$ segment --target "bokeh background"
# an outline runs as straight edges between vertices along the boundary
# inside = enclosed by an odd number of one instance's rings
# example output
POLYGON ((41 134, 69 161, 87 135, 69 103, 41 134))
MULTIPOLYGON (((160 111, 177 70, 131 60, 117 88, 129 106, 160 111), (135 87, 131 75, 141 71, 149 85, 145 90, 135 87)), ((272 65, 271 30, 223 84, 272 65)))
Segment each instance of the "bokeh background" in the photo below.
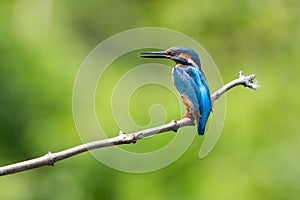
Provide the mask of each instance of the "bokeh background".
MULTIPOLYGON (((225 82, 237 77, 237 71, 242 70, 247 74, 256 73, 261 86, 257 92, 240 87, 227 93, 227 108, 226 119, 221 137, 212 152, 203 160, 198 159, 198 152, 203 139, 199 136, 184 155, 170 166, 155 172, 144 174, 131 174, 120 172, 105 166, 88 153, 83 154, 58 163, 53 168, 45 167, 0 178, 0 199, 184 199, 298 199, 300 195, 300 137, 299 130, 300 110, 299 97, 300 81, 299 77, 300 69, 300 2, 296 0, 230 1, 156 1, 115 0, 107 1, 88 0, 84 1, 24 0, 0 1, 0 164, 4 165, 43 155, 48 151, 58 151, 81 143, 73 121, 72 110, 72 90, 77 71, 86 56, 97 44, 112 35, 132 28, 148 26, 170 28, 189 35, 205 47, 217 64, 225 82)), ((178 109, 171 104, 173 100, 168 101, 167 92, 156 92, 164 89, 156 86, 145 86, 132 97, 130 107, 133 119, 141 125, 149 123, 148 109, 151 104, 158 102, 166 106, 168 120, 181 117, 178 109)), ((96 97, 101 103, 96 105, 99 117, 108 114, 102 119, 107 120, 105 129, 114 134, 118 134, 118 128, 112 118, 109 99, 101 101, 111 93, 112 83, 138 61, 134 51, 134 57, 125 59, 107 72, 106 81, 96 97)), ((171 133, 144 140, 135 147, 141 152, 159 148, 172 138, 171 133)), ((135 144, 127 148, 134 151, 135 144)))

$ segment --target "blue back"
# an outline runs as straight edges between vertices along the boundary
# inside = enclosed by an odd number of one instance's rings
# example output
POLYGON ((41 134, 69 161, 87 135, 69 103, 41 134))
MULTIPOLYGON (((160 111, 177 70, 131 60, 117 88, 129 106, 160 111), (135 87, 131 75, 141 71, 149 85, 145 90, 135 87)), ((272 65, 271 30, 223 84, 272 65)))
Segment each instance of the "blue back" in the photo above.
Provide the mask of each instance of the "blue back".
POLYGON ((176 87, 180 94, 187 98, 192 106, 193 117, 195 117, 197 123, 198 131, 198 135, 204 135, 205 128, 208 118, 212 108, 211 102, 210 93, 205 77, 201 71, 201 70, 195 67, 188 65, 176 65, 173 70, 173 77, 174 83, 176 87))

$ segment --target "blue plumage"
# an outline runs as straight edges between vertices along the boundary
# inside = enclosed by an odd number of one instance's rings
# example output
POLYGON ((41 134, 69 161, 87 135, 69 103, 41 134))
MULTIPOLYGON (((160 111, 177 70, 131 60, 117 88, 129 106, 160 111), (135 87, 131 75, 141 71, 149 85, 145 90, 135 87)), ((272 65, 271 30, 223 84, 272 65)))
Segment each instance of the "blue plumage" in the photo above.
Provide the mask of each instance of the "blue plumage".
POLYGON ((178 91, 183 102, 187 109, 187 115, 192 118, 196 120, 198 132, 199 136, 204 134, 206 124, 211 111, 212 107, 209 88, 205 77, 201 69, 201 65, 199 57, 197 53, 191 49, 184 47, 172 47, 165 51, 148 52, 142 53, 142 57, 155 58, 167 58, 175 61, 176 65, 172 70, 173 78, 174 83, 178 91))

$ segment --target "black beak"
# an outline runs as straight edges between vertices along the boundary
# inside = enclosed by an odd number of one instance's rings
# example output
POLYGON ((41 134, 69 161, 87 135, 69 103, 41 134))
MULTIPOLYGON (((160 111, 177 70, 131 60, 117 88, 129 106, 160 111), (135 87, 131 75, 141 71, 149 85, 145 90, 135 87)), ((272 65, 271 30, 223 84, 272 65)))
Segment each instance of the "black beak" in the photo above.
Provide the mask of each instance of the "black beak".
POLYGON ((147 58, 170 58, 169 54, 165 51, 155 51, 151 52, 142 52, 140 53, 140 57, 147 58))

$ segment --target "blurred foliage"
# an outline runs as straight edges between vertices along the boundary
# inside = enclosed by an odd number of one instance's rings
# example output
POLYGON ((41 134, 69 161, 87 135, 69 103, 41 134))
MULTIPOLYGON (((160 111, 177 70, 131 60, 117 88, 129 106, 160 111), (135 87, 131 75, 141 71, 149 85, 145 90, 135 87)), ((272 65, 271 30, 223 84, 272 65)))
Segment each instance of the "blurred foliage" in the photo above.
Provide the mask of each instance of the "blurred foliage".
MULTIPOLYGON (((247 74, 256 72, 261 88, 255 92, 239 87, 227 93, 227 116, 222 135, 213 151, 205 159, 199 160, 197 156, 203 138, 197 137, 193 144, 183 156, 170 166, 158 171, 146 174, 128 174, 119 172, 102 165, 88 153, 60 162, 53 168, 42 168, 0 178, 0 199, 163 199, 298 199, 300 195, 300 159, 299 132, 300 106, 299 101, 300 75, 300 2, 296 0, 230 1, 156 1, 117 0, 105 1, 86 0, 88 1, 18 0, 18 1, 0 1, 0 165, 12 163, 41 155, 49 150, 58 151, 81 143, 76 131, 72 116, 72 88, 79 66, 90 51, 100 42, 112 35, 131 28, 149 26, 170 28, 191 36, 205 47, 217 64, 225 82, 237 77, 238 70, 243 70, 247 74)), ((156 100, 155 92, 162 89, 154 86, 147 86, 137 91, 130 103, 130 112, 140 126, 149 124, 148 109, 156 100), (145 94, 150 99, 139 104, 145 94)), ((139 152, 158 148, 172 137, 166 134, 156 138, 146 139, 138 146, 139 152)), ((108 119, 104 129, 116 134, 119 128, 113 123, 109 106, 100 106, 97 110, 98 117, 108 119)), ((167 99, 171 94, 156 95, 167 108, 167 119, 179 118, 180 115, 167 99)), ((111 77, 111 84, 129 68, 119 67, 107 71, 107 77, 111 77)), ((101 93, 97 92, 97 101, 109 104, 110 99, 105 97, 113 87, 108 84, 101 93)), ((124 66, 133 66, 135 58, 123 62, 124 66)), ((134 151, 134 145, 127 148, 134 151)))

